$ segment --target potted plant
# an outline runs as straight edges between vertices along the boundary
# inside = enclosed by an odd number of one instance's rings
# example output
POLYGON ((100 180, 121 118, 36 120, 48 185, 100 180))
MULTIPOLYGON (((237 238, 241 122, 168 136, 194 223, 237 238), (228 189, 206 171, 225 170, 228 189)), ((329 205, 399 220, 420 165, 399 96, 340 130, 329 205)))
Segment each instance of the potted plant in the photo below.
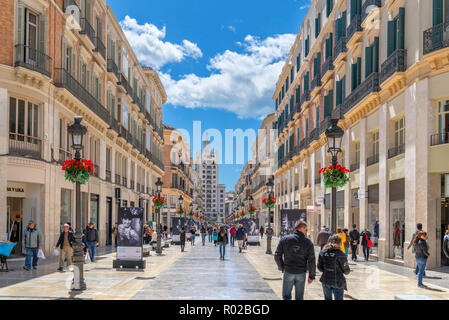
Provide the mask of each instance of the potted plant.
POLYGON ((161 197, 155 196, 152 200, 154 207, 157 209, 163 208, 166 204, 166 199, 163 197, 161 197))
POLYGON ((65 173, 65 179, 74 183, 78 182, 81 184, 87 183, 90 177, 94 173, 92 162, 89 160, 83 159, 79 161, 75 160, 67 160, 62 164, 62 169, 65 173))
POLYGON ((263 202, 264 205, 268 208, 274 208, 274 207, 276 203, 276 198, 272 197, 268 197, 270 198, 264 198, 262 202, 263 202))
POLYGON ((321 168, 318 172, 319 174, 323 174, 323 181, 326 188, 337 188, 345 186, 349 180, 349 176, 348 174, 350 171, 345 167, 338 164, 336 166, 330 165, 332 166, 321 168))

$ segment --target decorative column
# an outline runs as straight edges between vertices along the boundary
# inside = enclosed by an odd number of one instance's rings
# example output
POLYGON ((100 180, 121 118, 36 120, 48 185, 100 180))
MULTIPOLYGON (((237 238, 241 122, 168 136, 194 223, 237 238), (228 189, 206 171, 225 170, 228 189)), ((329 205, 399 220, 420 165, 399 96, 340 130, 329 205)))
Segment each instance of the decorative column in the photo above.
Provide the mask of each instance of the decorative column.
MULTIPOLYGON (((351 220, 352 214, 352 197, 351 180, 346 185, 344 189, 344 224, 347 228, 351 230, 353 224, 351 220)), ((349 169, 350 165, 351 139, 351 130, 349 127, 345 132, 343 139, 344 151, 344 165, 349 169)))
MULTIPOLYGON (((360 190, 367 196, 367 182, 366 171, 367 149, 367 118, 365 117, 360 120, 360 168, 359 172, 360 176, 360 190)), ((367 215, 368 211, 368 200, 366 196, 365 198, 359 200, 360 218, 360 230, 364 230, 364 228, 368 228, 368 219, 367 215)))
MULTIPOLYGON (((7 185, 8 157, 0 157, 0 190, 3 190, 0 193, 0 211, 2 214, 0 220, 0 239, 4 240, 3 239, 6 233, 8 223, 7 220, 7 192, 6 194, 7 185)), ((8 117, 4 116, 0 118, 0 154, 9 154, 9 126, 8 117)), ((7 110, 9 104, 8 97, 8 93, 6 89, 0 87, 0 106, 3 110, 7 110)))
POLYGON ((389 246, 391 235, 390 229, 389 198, 389 178, 388 155, 389 142, 388 144, 389 127, 388 104, 383 104, 379 110, 379 228, 378 251, 378 259, 382 261, 389 257, 389 246))

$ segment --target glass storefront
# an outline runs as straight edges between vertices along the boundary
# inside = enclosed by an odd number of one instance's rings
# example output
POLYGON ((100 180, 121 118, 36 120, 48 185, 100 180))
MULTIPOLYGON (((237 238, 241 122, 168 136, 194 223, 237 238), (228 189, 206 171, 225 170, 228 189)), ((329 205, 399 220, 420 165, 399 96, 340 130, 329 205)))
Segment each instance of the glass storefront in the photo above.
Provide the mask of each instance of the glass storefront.
POLYGON ((90 218, 89 222, 92 222, 97 230, 99 230, 99 195, 93 194, 91 194, 90 209, 90 218))
POLYGON ((67 189, 62 188, 61 191, 61 197, 60 218, 60 226, 61 232, 63 229, 63 225, 68 222, 72 223, 72 202, 71 198, 72 191, 67 189))
POLYGON ((379 226, 379 185, 377 184, 368 187, 368 222, 367 220, 368 230, 371 232, 373 245, 372 250, 373 255, 378 253, 379 226))
POLYGON ((440 144, 445 143, 449 143, 449 100, 445 100, 447 101, 442 101, 439 103, 438 114, 438 132, 439 134, 438 139, 438 143, 440 144))
POLYGON ((405 181, 403 178, 398 180, 390 181, 390 230, 391 234, 390 245, 390 257, 394 259, 403 260, 404 256, 405 228, 405 203, 404 199, 405 193, 405 181))

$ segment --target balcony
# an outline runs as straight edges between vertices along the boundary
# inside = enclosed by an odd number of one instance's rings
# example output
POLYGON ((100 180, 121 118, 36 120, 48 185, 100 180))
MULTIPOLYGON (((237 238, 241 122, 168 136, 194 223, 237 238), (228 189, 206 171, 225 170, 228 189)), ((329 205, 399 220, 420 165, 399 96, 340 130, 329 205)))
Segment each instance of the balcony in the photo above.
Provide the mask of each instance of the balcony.
POLYGON ((334 70, 333 59, 333 57, 331 56, 326 59, 321 68, 322 81, 325 82, 330 77, 331 73, 332 72, 329 72, 334 70))
POLYGON ((332 111, 332 118, 335 119, 344 119, 344 115, 343 113, 344 105, 342 104, 338 104, 332 111))
POLYGON ((315 180, 315 185, 320 185, 321 183, 321 175, 318 175, 317 179, 316 177, 315 180))
POLYGON ((62 149, 59 149, 59 163, 62 164, 67 160, 72 160, 73 158, 73 157, 72 153, 69 152, 62 149))
POLYGON ((316 74, 314 79, 312 80, 311 85, 311 91, 313 96, 315 92, 314 93, 315 88, 320 88, 322 84, 321 81, 321 74, 316 74))
POLYGON ((112 174, 110 169, 106 169, 106 181, 111 182, 112 180, 111 181, 112 174))
POLYGON ((326 129, 330 127, 331 125, 331 117, 327 117, 322 121, 321 122, 319 127, 320 129, 320 135, 326 131, 326 129))
POLYGON ((425 55, 432 52, 445 48, 449 47, 449 21, 435 26, 423 32, 423 54, 425 55))
POLYGON ((115 184, 120 185, 121 180, 121 176, 119 174, 115 174, 115 184))
POLYGON ((394 51, 381 66, 380 83, 382 83, 388 79, 397 72, 405 72, 407 68, 407 50, 403 49, 399 49, 394 51))
POLYGON ((108 59, 107 62, 107 71, 114 74, 117 80, 121 78, 120 77, 118 67, 113 59, 108 59))
MULTIPOLYGON (((347 39, 347 43, 351 42, 352 38, 356 33, 364 31, 361 25, 362 21, 362 18, 360 14, 354 16, 350 24, 347 29, 347 36, 346 34, 347 39)), ((358 39, 354 40, 357 41, 358 41, 358 39)))
POLYGON ((299 152, 300 152, 308 147, 309 141, 308 143, 308 138, 304 138, 304 139, 300 141, 299 148, 299 152))
POLYGON ((341 37, 337 42, 334 47, 334 51, 333 54, 334 60, 333 62, 335 63, 345 56, 346 56, 347 50, 346 41, 346 37, 341 37), (340 56, 341 54, 341 58, 340 56))
POLYGON ((13 133, 9 133, 9 154, 15 156, 31 158, 36 159, 41 159, 42 143, 41 139, 21 134, 13 133))
POLYGON ((373 7, 381 8, 382 4, 381 5, 381 0, 365 0, 365 1, 362 6, 362 12, 361 21, 363 22, 369 14, 372 11, 376 9, 373 7), (368 11, 368 10, 371 6, 371 10, 368 11))
POLYGON ((360 162, 356 162, 358 163, 351 164, 350 167, 350 171, 353 172, 360 169, 360 162))
POLYGON ((319 128, 317 128, 313 129, 310 133, 310 142, 317 140, 319 140, 319 128))
POLYGON ((126 177, 122 177, 122 186, 127 187, 127 178, 126 177))
POLYGON ((398 146, 397 146, 388 150, 388 159, 390 159, 399 155, 405 153, 405 145, 403 144, 398 146))
POLYGON ((345 100, 343 113, 345 114, 351 110, 355 106, 371 93, 380 91, 379 82, 379 73, 371 73, 365 80, 365 81, 358 86, 345 100))
POLYGON ((50 78, 51 78, 52 59, 45 54, 37 50, 25 45, 20 44, 15 46, 15 60, 14 67, 23 67, 40 73, 50 78))
POLYGON ((294 108, 295 108, 296 113, 300 113, 302 111, 301 107, 301 103, 299 102, 297 103, 296 103, 294 108))
POLYGON ((95 49, 92 51, 100 53, 103 58, 106 59, 106 49, 102 41, 100 36, 97 36, 96 35, 94 45, 95 43, 95 49))
POLYGON ((109 129, 113 130, 117 133, 119 134, 120 132, 120 125, 118 121, 111 115, 109 117, 109 129))
POLYGON ((370 166, 375 164, 379 162, 379 154, 376 154, 367 158, 367 166, 370 166))
POLYGON ((310 101, 310 92, 308 89, 306 92, 305 90, 301 97, 301 105, 305 103, 306 102, 310 101))
POLYGON ((96 35, 95 31, 86 18, 80 18, 80 22, 81 30, 79 33, 82 35, 86 35, 94 46, 96 45, 96 35))
POLYGON ((132 89, 124 75, 121 73, 120 72, 119 82, 118 80, 117 85, 121 85, 131 97, 132 93, 132 89))
POLYGON ((447 144, 449 143, 449 132, 443 132, 445 133, 441 133, 432 135, 431 136, 430 146, 434 146, 438 145, 447 144))
POLYGON ((90 94, 88 90, 83 87, 67 70, 60 68, 55 69, 55 79, 54 77, 55 86, 67 89, 69 92, 79 100, 105 122, 108 123, 110 119, 108 110, 104 108, 102 104, 95 98, 90 94))

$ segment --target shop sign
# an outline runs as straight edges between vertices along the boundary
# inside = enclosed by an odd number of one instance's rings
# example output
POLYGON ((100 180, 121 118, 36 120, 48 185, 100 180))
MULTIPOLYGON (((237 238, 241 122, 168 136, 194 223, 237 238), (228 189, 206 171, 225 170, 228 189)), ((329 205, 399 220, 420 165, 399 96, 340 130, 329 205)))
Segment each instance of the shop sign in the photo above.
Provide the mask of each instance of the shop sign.
POLYGON ((307 212, 310 213, 316 213, 321 211, 321 207, 317 206, 307 206, 307 212))
POLYGON ((14 183, 8 182, 7 185, 7 196, 10 197, 25 197, 26 193, 25 184, 14 183))
POLYGON ((325 198, 323 197, 317 197, 316 202, 318 205, 321 205, 325 203, 325 198))
POLYGON ((365 199, 367 198, 366 191, 365 189, 359 189, 358 192, 358 199, 360 200, 365 199))

